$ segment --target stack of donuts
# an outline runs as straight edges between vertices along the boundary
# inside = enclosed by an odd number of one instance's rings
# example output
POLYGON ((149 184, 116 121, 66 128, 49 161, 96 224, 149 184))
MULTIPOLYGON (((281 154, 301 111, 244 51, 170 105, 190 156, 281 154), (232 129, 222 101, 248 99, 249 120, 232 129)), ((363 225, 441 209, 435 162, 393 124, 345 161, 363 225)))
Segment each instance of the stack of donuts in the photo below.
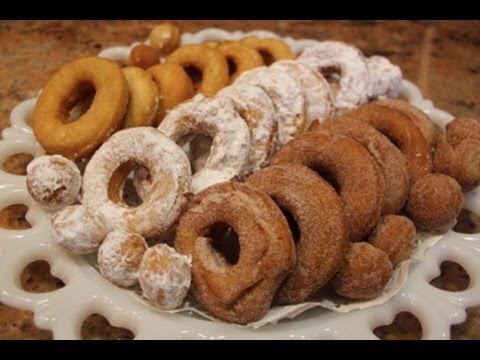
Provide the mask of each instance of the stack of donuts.
POLYGON ((463 205, 463 192, 479 185, 480 125, 473 119, 457 119, 447 127, 446 136, 440 135, 427 115, 403 101, 388 99, 398 95, 401 79, 400 69, 378 55, 368 58, 351 45, 333 41, 320 42, 304 50, 297 59, 285 43, 278 39, 247 38, 237 42, 211 43, 178 47, 180 31, 168 23, 153 29, 149 43, 133 47, 127 67, 99 57, 82 58, 66 65, 48 82, 38 100, 32 122, 35 136, 50 155, 37 158, 27 167, 27 187, 32 197, 52 215, 52 241, 75 254, 98 253, 98 270, 108 280, 121 287, 140 287, 144 297, 161 310, 180 306, 189 291, 209 313, 224 321, 245 324, 262 318, 272 304, 302 303, 321 288, 330 287, 338 294, 351 299, 371 299, 382 293, 397 263, 409 258, 417 229, 440 232, 450 229, 463 205), (126 202, 126 182, 137 195, 135 206, 126 202))

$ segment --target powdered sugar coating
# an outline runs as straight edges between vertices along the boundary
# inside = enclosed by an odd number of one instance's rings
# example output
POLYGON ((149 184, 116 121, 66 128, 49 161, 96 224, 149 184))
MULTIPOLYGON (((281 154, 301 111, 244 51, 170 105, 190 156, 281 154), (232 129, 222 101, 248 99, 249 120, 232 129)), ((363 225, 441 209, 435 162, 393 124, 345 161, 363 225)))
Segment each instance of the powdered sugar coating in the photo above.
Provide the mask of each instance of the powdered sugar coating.
POLYGON ((392 63, 385 57, 375 55, 365 59, 370 72, 371 84, 371 91, 370 95, 371 99, 377 99, 394 98, 398 97, 402 80, 402 73, 400 68, 392 63))
POLYGON ((168 310, 174 309, 180 305, 185 297, 189 289, 191 281, 191 271, 192 261, 191 256, 184 255, 179 253, 167 245, 163 244, 158 244, 147 250, 140 265, 139 276, 139 280, 144 296, 154 305, 161 309, 168 310))
POLYGON ((80 171, 74 162, 60 155, 45 155, 37 158, 28 164, 27 169, 27 178, 26 182, 28 191, 34 200, 47 210, 55 211, 60 209, 75 202, 79 194, 82 181, 80 171))
POLYGON ((137 127, 117 132, 98 149, 86 167, 83 182, 83 205, 96 209, 107 218, 107 231, 118 229, 138 233, 144 237, 148 237, 162 234, 172 226, 187 204, 190 191, 191 172, 188 159, 182 149, 160 132, 153 128, 137 127), (147 168, 151 178, 148 195, 138 207, 132 208, 123 203, 119 205, 109 198, 109 183, 115 170, 121 165, 129 161, 133 161, 147 168))
POLYGON ((102 216, 93 210, 81 205, 70 205, 59 211, 54 214, 51 229, 52 240, 57 244, 74 254, 87 254, 96 251, 101 242, 103 241, 107 233, 102 216))
POLYGON ((276 69, 284 72, 293 77, 302 87, 305 93, 305 97, 307 105, 307 109, 306 113, 307 119, 307 129, 312 121, 317 120, 322 123, 328 120, 332 114, 334 109, 333 102, 333 95, 329 85, 322 74, 305 64, 296 60, 286 60, 273 63, 271 66, 272 69, 276 69))
POLYGON ((306 121, 305 113, 306 109, 305 96, 302 88, 298 82, 291 76, 281 71, 265 67, 260 67, 255 69, 245 72, 236 80, 234 84, 247 84, 260 87, 269 95, 275 107, 277 113, 278 131, 279 134, 277 148, 283 145, 304 129, 306 121))
POLYGON ((100 272, 106 279, 119 286, 128 287, 135 285, 138 281, 138 273, 141 261, 148 247, 145 239, 138 234, 126 232, 122 230, 116 230, 109 233, 99 248, 98 255, 98 264, 100 272))
POLYGON ((363 55, 360 50, 353 46, 339 41, 324 41, 312 46, 306 48, 298 58, 298 61, 305 63, 321 73, 327 73, 336 70, 340 72, 339 90, 335 95, 335 103, 336 115, 340 115, 357 106, 366 103, 369 99, 371 82, 370 77, 370 73, 363 55))
POLYGON ((163 133, 177 143, 185 142, 188 135, 197 134, 202 134, 211 136, 213 140, 211 150, 204 167, 192 176, 192 191, 196 193, 214 184, 230 180, 241 175, 247 160, 250 149, 250 131, 246 123, 235 110, 231 100, 224 98, 196 98, 191 101, 184 103, 172 110, 164 119, 158 128, 163 133))

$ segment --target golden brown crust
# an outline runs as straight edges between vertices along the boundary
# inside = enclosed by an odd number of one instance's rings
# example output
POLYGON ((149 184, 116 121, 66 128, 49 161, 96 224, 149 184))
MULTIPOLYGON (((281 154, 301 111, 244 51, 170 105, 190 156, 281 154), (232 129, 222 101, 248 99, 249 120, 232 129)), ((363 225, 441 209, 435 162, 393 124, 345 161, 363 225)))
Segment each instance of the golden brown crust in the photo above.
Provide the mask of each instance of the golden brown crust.
POLYGON ((153 66, 159 63, 161 54, 159 50, 150 46, 144 44, 140 44, 132 48, 129 58, 129 63, 128 61, 129 66, 133 66, 141 68, 145 70, 152 66, 153 66))
POLYGON ((377 222, 381 213, 384 196, 384 180, 380 169, 375 160, 361 144, 349 138, 332 136, 319 133, 311 132, 300 135, 285 145, 273 158, 272 164, 292 163, 301 164, 332 177, 338 186, 339 195, 345 207, 345 212, 349 223, 350 241, 359 241, 369 234, 377 222))
POLYGON ((278 291, 276 298, 280 303, 292 303, 304 301, 311 294, 323 286, 337 271, 343 259, 348 243, 348 225, 341 201, 333 188, 314 172, 304 166, 292 164, 283 164, 268 167, 255 173, 247 180, 247 184, 254 186, 266 192, 277 204, 282 210, 291 214, 297 228, 291 228, 296 244, 297 263, 278 291), (295 236, 298 231, 298 240, 295 236))
POLYGON ((208 188, 195 196, 188 211, 184 213, 180 220, 175 239, 175 248, 181 253, 192 256, 192 293, 202 306, 218 318, 226 321, 244 324, 260 319, 268 310, 276 290, 295 263, 295 251, 291 233, 286 220, 279 209, 267 194, 248 185, 237 183, 222 183, 208 188), (238 235, 239 253, 237 262, 232 265, 212 246, 213 231, 219 227, 231 226, 238 235))
POLYGON ((214 48, 218 51, 230 62, 234 64, 235 70, 230 74, 230 78, 229 83, 232 84, 240 74, 248 70, 264 65, 263 60, 259 52, 252 48, 239 42, 226 42, 219 45, 214 48))
POLYGON ((151 46, 156 49, 160 51, 161 55, 166 55, 172 52, 178 48, 180 44, 181 37, 181 33, 179 28, 171 23, 167 22, 154 27, 152 30, 149 37, 151 46))
POLYGON ((281 60, 288 60, 295 59, 295 55, 290 48, 285 42, 280 39, 274 38, 264 38, 248 37, 241 40, 241 44, 242 43, 258 51, 263 58, 264 63, 268 66, 274 62, 281 60))

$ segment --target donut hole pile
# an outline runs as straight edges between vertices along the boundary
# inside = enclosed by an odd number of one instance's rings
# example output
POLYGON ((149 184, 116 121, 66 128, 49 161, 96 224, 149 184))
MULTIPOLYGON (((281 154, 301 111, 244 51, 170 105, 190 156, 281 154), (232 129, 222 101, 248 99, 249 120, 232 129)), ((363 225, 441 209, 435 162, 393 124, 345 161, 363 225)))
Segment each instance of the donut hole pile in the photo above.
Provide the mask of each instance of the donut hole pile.
POLYGON ((59 71, 45 87, 35 110, 32 130, 50 155, 33 160, 27 171, 27 187, 32 197, 53 215, 52 240, 74 254, 97 253, 99 272, 109 281, 121 287, 140 288, 144 297, 161 310, 178 308, 189 291, 201 307, 223 321, 245 324, 261 319, 273 304, 301 303, 326 286, 350 300, 373 299, 383 292, 397 264, 409 258, 417 230, 443 232, 452 226, 463 205, 463 193, 480 184, 478 168, 480 133, 477 121, 456 119, 440 137, 429 117, 405 102, 385 99, 398 96, 401 79, 401 70, 382 56, 366 57, 352 45, 331 41, 317 42, 296 57, 282 40, 248 38, 238 41, 179 46, 179 30, 165 23, 152 31, 149 42, 132 48, 128 66, 122 68, 113 61, 93 57, 76 60, 59 71), (86 165, 82 175, 77 169, 79 163, 86 165), (91 71, 98 66, 105 72, 91 71))

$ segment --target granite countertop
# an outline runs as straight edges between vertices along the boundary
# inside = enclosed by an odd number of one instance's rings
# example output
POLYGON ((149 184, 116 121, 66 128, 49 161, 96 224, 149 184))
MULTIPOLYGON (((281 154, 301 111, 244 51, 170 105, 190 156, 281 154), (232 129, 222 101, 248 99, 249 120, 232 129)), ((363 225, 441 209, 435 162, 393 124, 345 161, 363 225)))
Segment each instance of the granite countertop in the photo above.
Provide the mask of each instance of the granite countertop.
MULTIPOLYGON (((202 21, 190 20, 185 21, 172 21, 185 32, 194 32, 207 27, 216 27, 228 30, 242 30, 265 29, 296 38, 332 39, 353 43, 368 56, 376 54, 385 56, 401 67, 405 78, 417 84, 425 97, 431 99, 437 107, 445 110, 456 116, 480 118, 480 21, 280 21, 202 21)), ((160 21, 70 21, 0 21, 0 132, 9 125, 9 113, 18 102, 35 96, 55 71, 68 62, 81 56, 94 55, 105 47, 128 44, 146 39, 150 31, 160 21)), ((0 304, 0 339, 51 339, 51 332, 34 328, 31 313, 19 310, 0 304)), ((383 338, 419 338, 419 324, 411 315, 407 314, 397 320, 394 327, 379 330, 377 334, 383 338)), ((452 337, 467 339, 480 338, 480 307, 469 309, 467 322, 452 327, 452 337)), ((116 338, 129 338, 131 334, 122 330, 110 328, 105 319, 94 315, 81 332, 88 338, 94 332, 116 338)), ((38 280, 38 274, 49 270, 37 263, 38 268, 21 280, 33 286, 38 281, 37 288, 56 286, 55 280, 38 280)), ((465 272, 452 266, 446 277, 465 279, 465 272)), ((2 217, 0 213, 0 226, 2 226, 2 217)))

